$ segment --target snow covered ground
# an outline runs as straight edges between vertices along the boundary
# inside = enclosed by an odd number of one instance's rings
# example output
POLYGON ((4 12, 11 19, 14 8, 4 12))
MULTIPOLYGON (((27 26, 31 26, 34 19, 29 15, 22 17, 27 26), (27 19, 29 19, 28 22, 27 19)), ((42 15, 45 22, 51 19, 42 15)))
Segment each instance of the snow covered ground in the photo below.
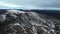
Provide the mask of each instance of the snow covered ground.
MULTIPOLYGON (((45 34, 46 33, 46 34, 60 34, 60 19, 57 19, 55 17, 49 16, 48 15, 40 14, 34 12, 23 12, 23 11, 18 11, 18 10, 7 10, 7 12, 8 14, 5 14, 3 13, 3 14, 0 14, 0 26, 2 26, 0 27, 0 32, 1 34, 45 34)), ((5 13, 6 13, 6 12, 5 13)))

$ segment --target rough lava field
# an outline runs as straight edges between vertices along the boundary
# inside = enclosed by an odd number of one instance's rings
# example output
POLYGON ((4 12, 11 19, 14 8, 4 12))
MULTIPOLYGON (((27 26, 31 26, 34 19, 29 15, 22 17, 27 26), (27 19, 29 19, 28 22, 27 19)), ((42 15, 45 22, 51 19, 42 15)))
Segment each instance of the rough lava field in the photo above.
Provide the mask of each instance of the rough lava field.
POLYGON ((27 12, 29 11, 25 12, 16 10, 8 10, 4 13, 0 14, 0 34, 60 34, 60 19, 58 19, 54 17, 42 14, 40 14, 33 12, 27 12))

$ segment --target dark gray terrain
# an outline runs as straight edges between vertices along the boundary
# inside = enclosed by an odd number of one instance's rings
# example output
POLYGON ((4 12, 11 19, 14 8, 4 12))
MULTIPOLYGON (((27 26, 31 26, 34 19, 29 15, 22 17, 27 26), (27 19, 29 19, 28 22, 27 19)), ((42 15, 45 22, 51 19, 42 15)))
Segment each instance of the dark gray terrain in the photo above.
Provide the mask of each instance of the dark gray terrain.
POLYGON ((15 14, 16 13, 11 13, 7 12, 0 14, 0 34, 60 34, 60 19, 59 19, 55 17, 42 14, 40 14, 33 12, 28 12, 27 10, 27 12, 15 14))

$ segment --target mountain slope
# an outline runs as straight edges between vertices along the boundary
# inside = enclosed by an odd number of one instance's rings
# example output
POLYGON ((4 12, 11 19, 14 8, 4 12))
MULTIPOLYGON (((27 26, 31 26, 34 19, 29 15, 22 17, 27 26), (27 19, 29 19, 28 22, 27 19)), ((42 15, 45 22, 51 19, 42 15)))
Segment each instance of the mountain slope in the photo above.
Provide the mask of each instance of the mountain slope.
POLYGON ((0 30, 1 34, 46 34, 44 33, 49 34, 60 34, 60 30, 59 32, 60 28, 59 30, 60 26, 59 27, 60 23, 60 19, 57 19, 54 17, 46 15, 33 12, 25 12, 21 13, 23 12, 18 13, 18 11, 16 15, 16 13, 10 13, 9 9, 7 12, 4 12, 7 14, 0 14, 3 15, 3 16, 1 16, 0 19, 1 17, 5 18, 3 17, 5 15, 7 15, 4 17, 7 18, 3 21, 5 22, 2 22, 3 20, 2 21, 0 20, 1 25, 0 23, 1 27, 0 28, 1 30, 1 32, 0 30))

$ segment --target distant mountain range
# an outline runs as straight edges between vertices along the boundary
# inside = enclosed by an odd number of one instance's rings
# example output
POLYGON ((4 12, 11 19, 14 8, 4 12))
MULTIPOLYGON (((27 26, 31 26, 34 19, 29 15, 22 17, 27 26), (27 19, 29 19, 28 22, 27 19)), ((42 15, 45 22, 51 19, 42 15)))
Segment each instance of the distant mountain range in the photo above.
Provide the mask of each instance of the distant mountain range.
MULTIPOLYGON (((32 11, 37 13, 49 15, 54 16, 60 16, 60 10, 28 10, 18 9, 16 10, 23 11, 28 11, 26 12, 31 11, 32 11)), ((6 9, 0 9, 0 14, 4 13, 5 11, 6 13, 6 9)))
POLYGON ((32 10, 32 11, 43 14, 54 16, 60 16, 60 10, 32 10))

